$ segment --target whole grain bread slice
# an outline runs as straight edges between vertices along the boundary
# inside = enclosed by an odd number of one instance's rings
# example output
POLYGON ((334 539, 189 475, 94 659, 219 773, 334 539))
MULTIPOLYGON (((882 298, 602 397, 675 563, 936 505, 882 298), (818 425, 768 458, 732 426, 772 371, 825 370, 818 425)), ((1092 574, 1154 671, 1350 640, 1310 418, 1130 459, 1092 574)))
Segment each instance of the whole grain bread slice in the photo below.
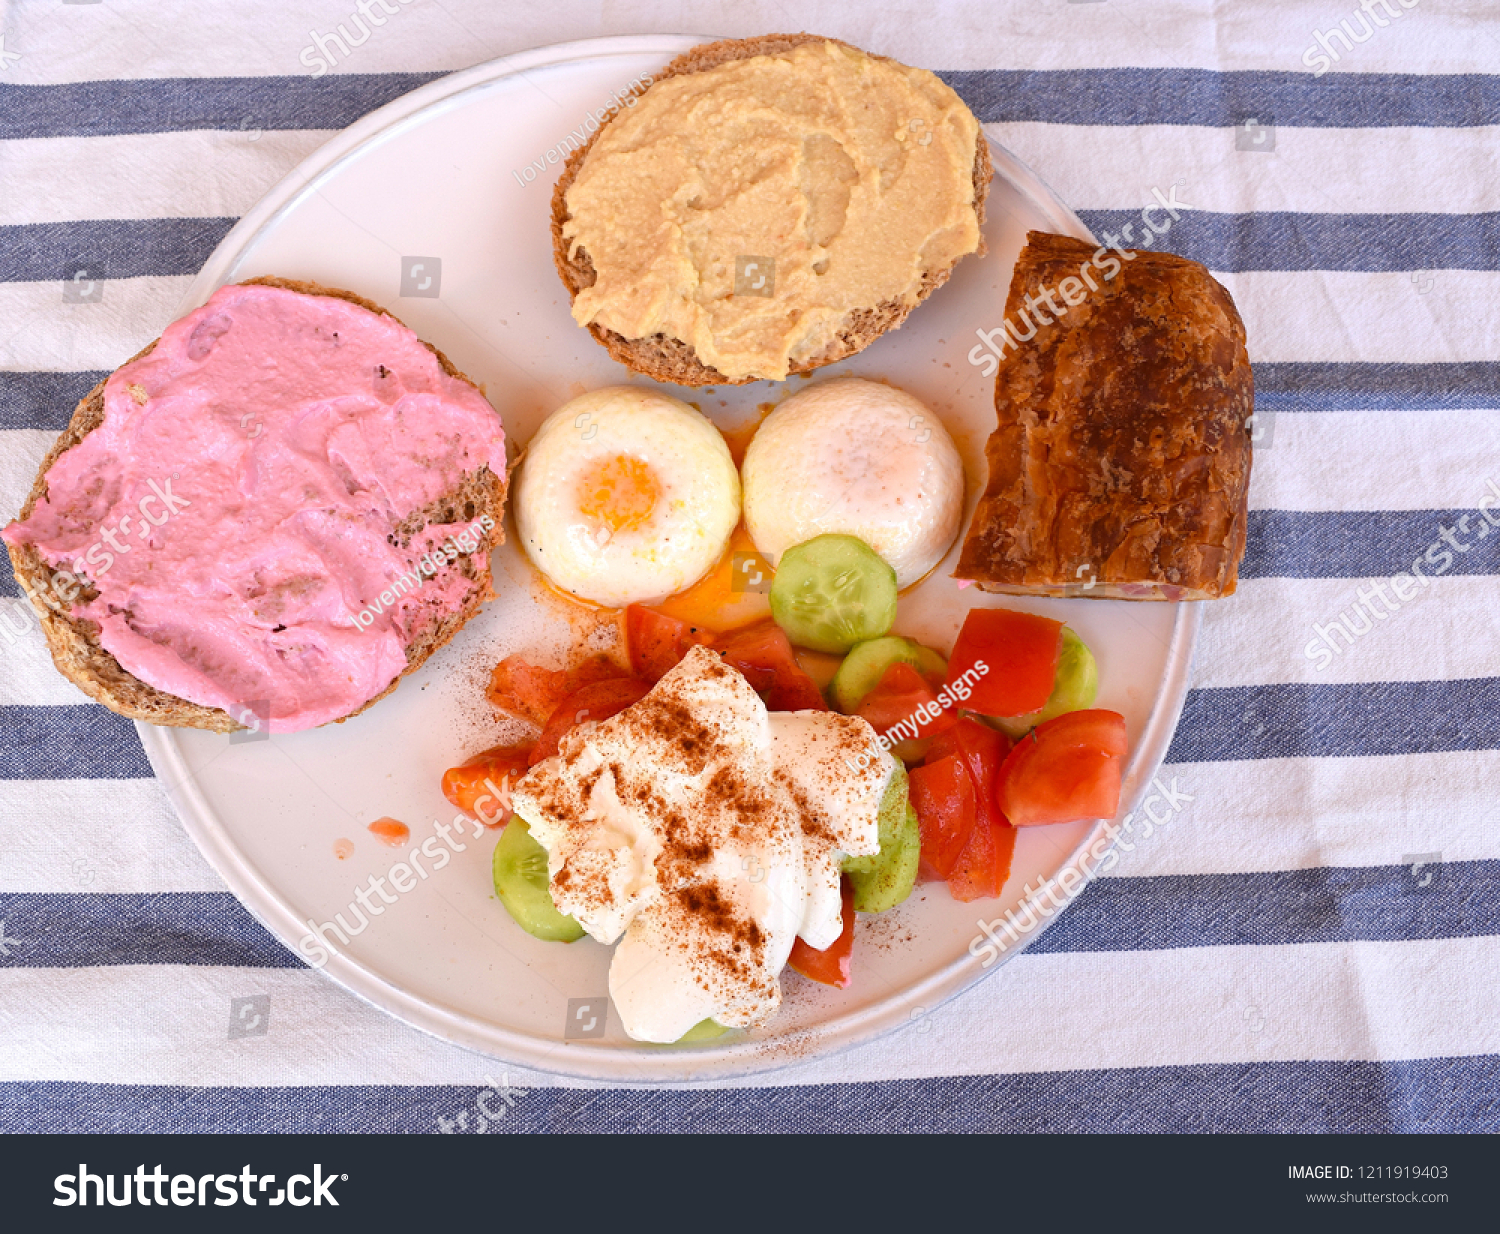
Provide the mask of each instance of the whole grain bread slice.
MULTIPOLYGON (((32 544, 6 544, 15 575, 36 610, 56 668, 91 698, 119 714, 158 725, 234 732, 248 727, 224 710, 194 703, 158 689, 129 673, 98 641, 99 625, 74 613, 75 608, 98 595, 92 588, 59 587, 55 581, 58 570, 49 565, 32 544), (76 593, 70 603, 59 592, 76 593)), ((503 542, 502 519, 509 478, 483 467, 465 476, 460 484, 425 507, 408 515, 389 535, 393 543, 404 548, 425 526, 478 521, 487 513, 494 527, 484 534, 484 553, 503 542)), ((477 569, 469 557, 461 555, 450 567, 476 583, 459 609, 447 614, 435 609, 425 616, 406 652, 407 667, 386 689, 337 722, 356 716, 397 688, 401 678, 415 671, 436 651, 447 643, 493 594, 487 563, 477 569)), ((19 518, 25 520, 47 493, 47 474, 55 461, 104 422, 104 380, 79 401, 68 426, 45 458, 19 518)), ((349 301, 369 311, 400 321, 379 305, 352 292, 305 281, 262 276, 244 281, 248 285, 262 285, 349 301)), ((424 341, 445 373, 479 388, 438 349, 424 341)), ((156 346, 155 339, 130 360, 147 356, 156 346)))
MULTIPOLYGON (((747 384, 756 377, 730 378, 700 361, 690 343, 662 334, 631 340, 594 322, 586 328, 612 357, 636 372, 662 382, 691 386, 747 384)), ((791 373, 806 374, 861 351, 883 334, 900 326, 915 306, 945 282, 960 258, 944 267, 926 272, 912 304, 893 299, 852 313, 846 326, 820 355, 792 366, 791 373)), ((860 52, 841 40, 802 33, 766 35, 750 39, 720 41, 697 46, 670 62, 648 85, 638 86, 621 97, 640 96, 656 84, 671 77, 710 70, 731 61, 781 53, 803 44, 828 42, 860 52)), ((617 107, 585 142, 568 156, 553 192, 551 226, 555 266, 572 299, 596 281, 596 269, 582 246, 572 255, 562 230, 571 217, 565 197, 594 143, 623 109, 617 107)), ((978 255, 985 253, 983 230, 986 197, 994 169, 982 129, 976 142, 973 176, 974 203, 980 232, 978 255)), ((885 61, 892 58, 861 52, 885 61)))

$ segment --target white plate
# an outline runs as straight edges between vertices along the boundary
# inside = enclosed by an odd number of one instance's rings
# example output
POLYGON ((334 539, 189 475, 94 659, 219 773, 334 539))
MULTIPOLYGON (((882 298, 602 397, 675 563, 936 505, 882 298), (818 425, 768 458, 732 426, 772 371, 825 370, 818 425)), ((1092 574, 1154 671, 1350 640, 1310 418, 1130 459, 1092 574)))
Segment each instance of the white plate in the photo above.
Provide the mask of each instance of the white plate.
MULTIPOLYGON (((271 273, 350 289, 387 306, 486 388, 515 446, 526 442, 545 415, 577 391, 633 379, 572 321, 549 247, 550 194, 557 167, 546 156, 617 92, 704 38, 652 36, 595 40, 539 49, 443 78, 369 115, 329 142, 258 204, 226 237, 191 288, 181 311, 201 305, 220 284, 271 273), (400 295, 402 257, 440 258, 440 298, 400 295), (524 169, 539 159, 545 171, 527 183, 524 169)), ((685 1081, 745 1073, 840 1049, 900 1026, 976 981, 987 971, 968 952, 978 922, 1020 905, 1024 886, 1077 866, 1103 823, 1024 829, 1001 901, 957 904, 941 885, 919 889, 903 907, 859 923, 852 988, 841 992, 787 975, 785 1005, 765 1029, 689 1049, 632 1044, 610 1012, 601 1037, 566 1040, 570 1000, 604 998, 610 950, 586 939, 570 946, 541 943, 522 933, 491 894, 488 834, 385 909, 326 965, 327 974, 374 1005, 436 1036, 528 1068, 622 1082, 685 1081)), ((145 749, 192 836, 238 898, 288 947, 341 911, 351 924, 355 889, 406 855, 373 839, 366 824, 388 815, 410 824, 416 845, 454 814, 437 789, 442 769, 511 733, 479 697, 489 667, 510 651, 561 654, 572 633, 565 608, 542 591, 511 540, 493 558, 498 600, 384 703, 345 725, 248 742, 199 731, 139 726, 145 749), (334 856, 339 838, 355 842, 351 857, 334 856)), ((829 372, 884 377, 927 402, 954 434, 966 462, 971 510, 986 477, 982 446, 994 424, 991 383, 966 359, 978 329, 999 325, 1014 260, 1030 227, 1088 236, 1080 222, 1032 173, 1001 148, 992 148, 997 172, 988 200, 987 257, 962 261, 954 277, 900 329, 829 372)), ((1102 686, 1098 704, 1126 715, 1132 750, 1124 798, 1133 807, 1162 759, 1182 704, 1198 616, 1197 606, 1070 600, 1012 604, 1069 621, 1099 656, 1102 686)), ((952 582, 957 551, 903 603, 899 631, 947 648, 970 605, 999 602, 952 582)), ((730 427, 801 383, 676 392, 730 427)), ((1006 1042, 996 1033, 993 1065, 1004 1071, 1006 1042)))

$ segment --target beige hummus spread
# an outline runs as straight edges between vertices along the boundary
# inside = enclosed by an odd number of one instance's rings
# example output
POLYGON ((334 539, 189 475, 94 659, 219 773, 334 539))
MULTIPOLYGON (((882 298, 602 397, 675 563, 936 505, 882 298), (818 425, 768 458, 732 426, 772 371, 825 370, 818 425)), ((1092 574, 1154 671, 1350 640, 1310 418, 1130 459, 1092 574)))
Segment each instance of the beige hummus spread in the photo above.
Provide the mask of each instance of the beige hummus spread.
POLYGON ((731 378, 785 379, 790 368, 818 358, 850 324, 853 314, 892 302, 911 307, 927 273, 944 269, 980 244, 972 178, 979 124, 954 91, 931 73, 823 41, 659 81, 601 132, 566 193, 570 255, 583 248, 596 270, 596 283, 578 293, 571 311, 580 325, 597 324, 632 340, 663 333, 692 345, 700 361, 731 378))

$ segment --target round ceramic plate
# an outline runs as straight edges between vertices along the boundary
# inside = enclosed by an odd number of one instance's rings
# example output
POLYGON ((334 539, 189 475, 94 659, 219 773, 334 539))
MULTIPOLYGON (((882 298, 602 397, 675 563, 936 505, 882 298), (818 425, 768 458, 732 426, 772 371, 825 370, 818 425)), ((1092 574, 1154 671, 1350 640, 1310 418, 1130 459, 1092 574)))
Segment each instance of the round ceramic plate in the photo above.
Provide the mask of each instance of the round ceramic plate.
MULTIPOLYGON (((482 385, 505 422, 513 459, 547 414, 581 390, 636 380, 573 322, 550 254, 550 195, 560 162, 599 110, 702 38, 649 36, 588 41, 531 51, 443 78, 371 114, 329 142, 257 205, 226 237, 191 288, 181 311, 200 306, 220 284, 273 274, 349 289, 384 305, 482 385)), ((687 1081, 752 1072, 843 1048, 897 1028, 991 972, 969 951, 979 926, 1022 904, 1024 888, 1092 863, 1084 850, 1105 835, 1103 822, 1023 829, 1001 900, 961 905, 939 884, 919 888, 903 906, 858 923, 852 987, 842 992, 786 974, 783 1007, 764 1028, 693 1047, 648 1047, 628 1040, 606 1000, 609 949, 587 939, 567 946, 536 941, 515 925, 493 895, 488 868, 495 835, 462 833, 444 868, 418 857, 427 877, 394 874, 390 899, 345 946, 331 929, 327 975, 370 1002, 423 1031, 524 1067, 620 1082, 687 1081)), ((482 700, 488 669, 513 651, 556 665, 577 637, 610 632, 539 584, 510 528, 492 563, 498 598, 387 700, 350 722, 308 732, 252 739, 140 725, 143 743, 191 835, 240 900, 289 948, 338 915, 357 926, 356 891, 405 861, 454 816, 438 789, 441 771, 479 749, 522 736, 482 700), (405 821, 413 837, 404 849, 381 844, 366 827, 383 816, 405 821)), ((1031 228, 1089 236, 1079 221, 1025 166, 996 146, 984 258, 968 258, 902 328, 818 377, 850 373, 887 380, 921 398, 954 436, 966 463, 970 512, 985 481, 984 442, 994 426, 993 384, 968 358, 979 330, 999 326, 1014 260, 1031 228)), ((1099 657, 1102 706, 1125 715, 1132 747, 1123 800, 1133 807, 1161 761, 1181 707, 1198 617, 1196 606, 1083 600, 1003 601, 1070 622, 1099 657)), ((951 579, 957 545, 945 563, 903 598, 897 631, 947 649, 970 606, 1001 603, 951 579)), ((731 430, 804 383, 797 380, 676 393, 731 430)), ((1005 1042, 997 1035, 994 1065, 1004 1070, 1005 1042)))

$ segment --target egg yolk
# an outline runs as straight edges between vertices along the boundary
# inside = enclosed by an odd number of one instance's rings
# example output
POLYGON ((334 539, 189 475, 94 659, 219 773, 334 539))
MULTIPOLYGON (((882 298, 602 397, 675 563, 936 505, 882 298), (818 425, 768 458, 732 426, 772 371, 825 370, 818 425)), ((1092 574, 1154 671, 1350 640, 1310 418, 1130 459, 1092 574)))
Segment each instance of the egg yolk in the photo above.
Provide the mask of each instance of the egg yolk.
POLYGON ((577 508, 583 516, 617 533, 638 528, 649 520, 661 495, 660 486, 652 469, 640 459, 626 455, 616 455, 593 464, 580 480, 577 496, 577 508))

